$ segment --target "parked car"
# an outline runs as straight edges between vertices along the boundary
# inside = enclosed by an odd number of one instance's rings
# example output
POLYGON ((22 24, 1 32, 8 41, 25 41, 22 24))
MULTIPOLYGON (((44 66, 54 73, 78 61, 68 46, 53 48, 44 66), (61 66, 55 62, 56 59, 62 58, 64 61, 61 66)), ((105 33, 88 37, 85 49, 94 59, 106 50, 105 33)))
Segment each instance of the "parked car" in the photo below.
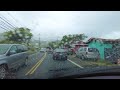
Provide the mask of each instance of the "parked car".
POLYGON ((67 54, 65 50, 63 49, 55 49, 53 53, 53 60, 67 60, 67 54))
POLYGON ((27 52, 28 48, 26 46, 18 44, 0 44, 0 79, 4 79, 5 78, 7 74, 10 69, 17 69, 21 66, 25 65, 25 67, 28 63, 28 53, 27 52))
POLYGON ((94 48, 86 47, 81 47, 81 49, 80 47, 76 53, 76 56, 80 58, 81 59, 91 59, 96 60, 100 58, 100 55, 98 49, 94 48))

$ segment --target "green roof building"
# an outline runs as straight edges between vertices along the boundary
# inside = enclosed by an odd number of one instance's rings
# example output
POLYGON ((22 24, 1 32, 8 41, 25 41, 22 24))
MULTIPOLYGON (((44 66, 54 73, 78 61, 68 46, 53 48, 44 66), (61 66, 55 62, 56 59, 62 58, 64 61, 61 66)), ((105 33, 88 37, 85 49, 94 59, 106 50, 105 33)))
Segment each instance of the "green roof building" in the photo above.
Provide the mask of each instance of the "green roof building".
POLYGON ((98 49, 100 54, 100 57, 103 61, 105 58, 105 48, 110 48, 110 49, 114 47, 114 46, 119 44, 120 43, 120 39, 107 39, 95 38, 91 38, 85 43, 88 44, 88 47, 95 48, 97 48, 98 49))

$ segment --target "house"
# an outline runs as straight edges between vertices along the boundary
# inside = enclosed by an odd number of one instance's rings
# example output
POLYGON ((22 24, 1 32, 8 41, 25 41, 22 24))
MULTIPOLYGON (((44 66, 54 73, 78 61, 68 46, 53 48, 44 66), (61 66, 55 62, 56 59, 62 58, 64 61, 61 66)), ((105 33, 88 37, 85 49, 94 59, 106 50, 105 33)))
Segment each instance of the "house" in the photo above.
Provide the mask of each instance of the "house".
POLYGON ((108 52, 105 50, 110 49, 112 49, 113 48, 120 43, 120 39, 109 39, 95 38, 91 38, 85 43, 88 44, 89 47, 93 48, 97 48, 99 50, 100 56, 101 59, 105 59, 106 55, 105 57, 105 52, 108 52))
POLYGON ((75 53, 80 47, 84 47, 89 45, 85 44, 85 42, 81 41, 76 41, 71 43, 72 51, 75 53))

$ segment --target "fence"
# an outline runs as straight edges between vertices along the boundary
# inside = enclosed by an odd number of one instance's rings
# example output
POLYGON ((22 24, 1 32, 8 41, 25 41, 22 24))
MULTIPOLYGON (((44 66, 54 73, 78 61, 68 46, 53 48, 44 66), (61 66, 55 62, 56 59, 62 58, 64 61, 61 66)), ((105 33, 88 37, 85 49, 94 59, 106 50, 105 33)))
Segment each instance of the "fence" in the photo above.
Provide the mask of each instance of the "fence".
POLYGON ((105 60, 112 61, 114 62, 115 61, 119 59, 120 59, 120 47, 116 47, 112 48, 105 48, 104 51, 105 60))

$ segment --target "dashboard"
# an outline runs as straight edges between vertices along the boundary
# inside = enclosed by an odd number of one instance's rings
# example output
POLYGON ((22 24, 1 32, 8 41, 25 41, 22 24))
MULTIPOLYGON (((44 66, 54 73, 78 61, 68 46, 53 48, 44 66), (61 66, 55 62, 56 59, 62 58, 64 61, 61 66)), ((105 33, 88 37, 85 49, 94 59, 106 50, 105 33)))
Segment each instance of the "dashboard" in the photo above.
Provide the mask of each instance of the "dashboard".
POLYGON ((120 79, 120 76, 95 76, 94 77, 90 77, 80 78, 76 78, 79 79, 120 79))

